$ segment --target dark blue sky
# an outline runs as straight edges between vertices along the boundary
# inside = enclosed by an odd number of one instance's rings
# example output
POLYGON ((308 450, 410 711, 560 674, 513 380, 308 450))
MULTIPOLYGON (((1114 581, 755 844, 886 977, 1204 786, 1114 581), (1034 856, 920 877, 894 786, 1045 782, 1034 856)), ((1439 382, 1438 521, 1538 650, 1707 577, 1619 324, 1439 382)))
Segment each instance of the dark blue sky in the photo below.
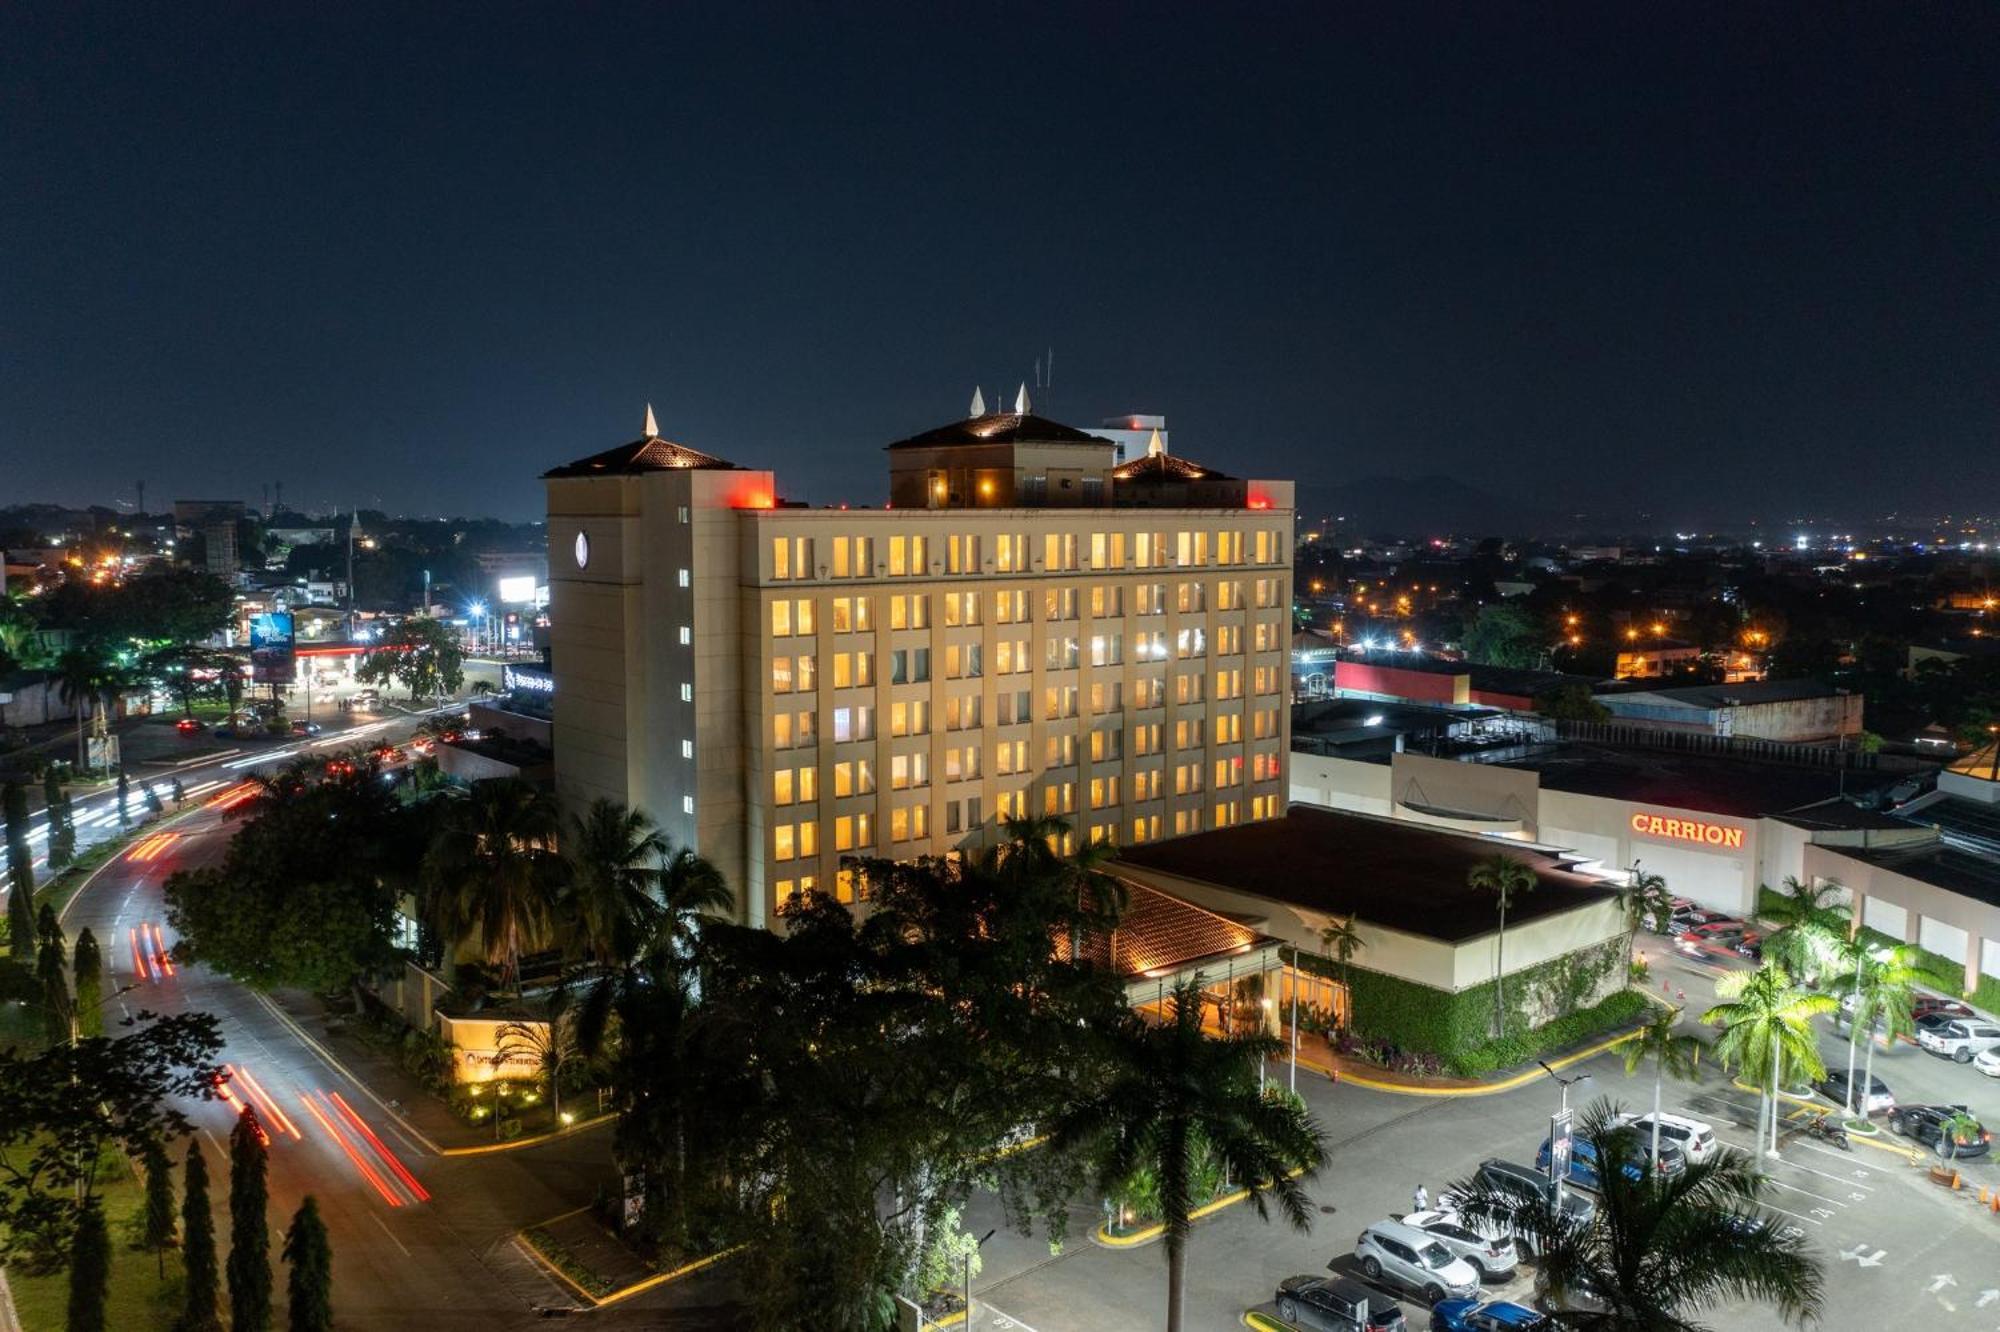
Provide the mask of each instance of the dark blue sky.
POLYGON ((959 414, 975 382, 1008 394, 1054 344, 1053 414, 1085 424, 1122 409, 1168 412, 1176 449, 1230 468, 1316 480, 1442 472, 1541 504, 1696 519, 2000 505, 2000 10, 1989 4, 1434 6, 1079 5, 1067 11, 951 5, 145 6, 9 6, 0 28, 0 501, 190 495, 244 495, 281 479, 289 501, 536 514, 541 468, 635 437, 648 398, 670 438, 777 472, 788 495, 876 502, 885 490, 879 445, 959 414))

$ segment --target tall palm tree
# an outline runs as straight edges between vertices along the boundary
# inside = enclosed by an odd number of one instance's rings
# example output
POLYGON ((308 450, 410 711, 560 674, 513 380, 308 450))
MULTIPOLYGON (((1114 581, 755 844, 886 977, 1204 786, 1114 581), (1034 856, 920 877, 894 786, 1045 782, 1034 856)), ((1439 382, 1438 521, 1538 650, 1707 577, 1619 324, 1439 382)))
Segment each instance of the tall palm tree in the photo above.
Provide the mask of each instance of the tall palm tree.
POLYGON ((520 993, 519 959, 523 940, 542 942, 552 926, 561 863, 552 848, 559 818, 553 797, 541 787, 516 777, 475 781, 462 799, 453 802, 424 860, 423 875, 427 885, 433 923, 440 936, 457 944, 478 933, 489 964, 503 964, 503 981, 520 993))
POLYGON ((1502 853, 1481 861, 1468 871, 1468 886, 1495 894, 1499 918, 1499 929, 1496 944, 1495 992, 1495 1038, 1505 1037, 1504 964, 1504 941, 1507 911, 1515 894, 1531 891, 1538 885, 1538 878, 1533 869, 1520 859, 1502 853))
POLYGON ((1768 1069, 1768 1082, 1762 1086, 1758 1138, 1763 1141, 1768 1116, 1768 1154, 1777 1156, 1778 1096, 1780 1089, 1794 1078, 1817 1079, 1825 1075, 1811 1019, 1838 1006, 1830 996, 1813 994, 1795 985, 1783 967, 1769 962, 1754 972, 1735 972, 1717 983, 1716 990, 1725 999, 1705 1012, 1702 1021, 1723 1027, 1714 1049, 1723 1065, 1762 1075, 1768 1069))
POLYGON ((1157 1177, 1168 1262, 1167 1332, 1181 1332, 1184 1316, 1185 1257, 1193 1210, 1207 1200, 1191 1196, 1197 1143, 1203 1142, 1225 1164, 1229 1177, 1242 1183, 1259 1215, 1268 1219, 1270 1199, 1297 1230, 1308 1230, 1311 1219, 1307 1196, 1295 1170, 1310 1178, 1327 1161, 1321 1128, 1309 1114, 1281 1096, 1260 1094, 1257 1071, 1281 1043, 1261 1030, 1218 1039, 1203 1031, 1199 981, 1175 987, 1163 1022, 1151 1024, 1134 1013, 1105 1037, 1109 1074, 1102 1086, 1061 1114, 1051 1133, 1052 1149, 1095 1148, 1099 1183, 1108 1190, 1144 1165, 1157 1177))
POLYGON ((1771 929, 1763 944, 1763 955, 1785 966, 1790 972, 1811 983, 1834 956, 1848 931, 1846 916, 1837 903, 1843 888, 1832 881, 1808 883, 1787 875, 1780 895, 1760 908, 1760 915, 1771 929))
POLYGON ((1366 946, 1366 942, 1358 930, 1354 913, 1345 918, 1334 917, 1319 933, 1323 951, 1331 955, 1338 964, 1340 984, 1348 1006, 1347 1025, 1351 1027, 1353 1016, 1353 994, 1350 981, 1350 966, 1352 957, 1366 946))
POLYGON ((988 869, 1006 874, 1014 884, 1036 891, 1046 888, 1059 892, 1070 906, 1067 923, 1072 957, 1082 957, 1086 936, 1094 931, 1110 932, 1128 907, 1129 894, 1125 884, 1102 868, 1116 853, 1116 844, 1108 840, 1083 844, 1066 853, 1061 850, 1073 827, 1057 815, 1008 818, 1003 825, 1003 840, 989 860, 988 869))
POLYGON ((1839 960, 1853 964, 1853 1012, 1850 1017, 1847 1114, 1865 1113, 1868 1098, 1863 1097, 1858 1111, 1855 1101, 1855 1069, 1857 1046, 1863 1032, 1870 1034, 1865 1069, 1859 1086, 1872 1086, 1872 1065, 1877 1042, 1871 1038, 1879 1024, 1885 1043, 1914 1033, 1913 1007, 1918 984, 1943 989, 1947 984, 1922 966, 1920 950, 1911 946, 1873 946, 1868 937, 1859 933, 1840 950, 1839 960))
POLYGON ((1620 899, 1625 915, 1625 928, 1629 965, 1634 948, 1638 931, 1650 921, 1657 922, 1657 928, 1663 930, 1672 913, 1672 897, 1665 877, 1661 874, 1633 869, 1628 882, 1620 891, 1620 899))
POLYGON ((1694 1079, 1704 1044, 1698 1037, 1678 1030, 1679 1010, 1660 1007, 1636 1036, 1623 1046, 1623 1056, 1626 1075, 1632 1075, 1649 1062, 1655 1074, 1652 1127, 1649 1160, 1657 1164, 1659 1157, 1663 1080, 1667 1076, 1690 1081, 1694 1079))
POLYGON ((1597 1207, 1589 1215, 1556 1211, 1541 1200, 1503 1191, 1478 1178, 1452 1186, 1465 1213, 1510 1229, 1535 1245, 1547 1294, 1559 1307, 1584 1296, 1602 1309, 1558 1314, 1561 1327, 1614 1332, 1703 1332, 1693 1315, 1735 1301, 1772 1304, 1783 1319, 1803 1325, 1819 1317, 1823 1299, 1823 1277, 1802 1236, 1757 1207, 1765 1182, 1748 1156, 1727 1149, 1670 1177, 1635 1168, 1641 1149, 1635 1132, 1618 1124, 1615 1106, 1602 1100, 1585 1109, 1577 1132, 1596 1149, 1602 1186, 1597 1207))
POLYGON ((678 966, 690 959, 703 918, 718 918, 735 909, 736 897, 718 868, 687 846, 674 846, 669 840, 661 852, 657 879, 662 917, 658 939, 678 966))
POLYGON ((618 964, 632 957, 652 930, 659 908, 655 887, 661 874, 655 863, 670 849, 656 823, 644 812, 601 797, 570 821, 561 848, 569 869, 560 906, 565 941, 573 956, 588 956, 600 963, 618 964))
POLYGON ((76 717, 77 763, 79 770, 87 768, 84 729, 88 714, 99 698, 106 674, 105 668, 94 653, 74 647, 63 652, 56 663, 55 672, 59 695, 63 702, 72 708, 76 717))

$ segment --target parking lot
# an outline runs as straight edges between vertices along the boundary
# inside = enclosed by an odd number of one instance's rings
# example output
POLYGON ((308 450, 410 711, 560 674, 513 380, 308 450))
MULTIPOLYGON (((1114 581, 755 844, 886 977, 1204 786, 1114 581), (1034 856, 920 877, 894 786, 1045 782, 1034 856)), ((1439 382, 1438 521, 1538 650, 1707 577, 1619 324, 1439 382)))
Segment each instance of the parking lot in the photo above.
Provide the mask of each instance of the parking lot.
MULTIPOLYGON (((1290 1276, 1351 1269, 1353 1243, 1364 1225, 1410 1211, 1414 1186, 1422 1182, 1433 1196, 1492 1156, 1531 1164, 1559 1101, 1556 1087, 1545 1082, 1486 1097, 1418 1098, 1335 1085, 1301 1070, 1300 1089, 1327 1132, 1332 1161, 1309 1188, 1318 1213, 1312 1232, 1303 1236, 1241 1204, 1196 1223, 1188 1253, 1188 1326, 1202 1328, 1236 1327, 1249 1308, 1269 1309, 1278 1283, 1290 1276)), ((1780 1161, 1768 1162, 1770 1210, 1801 1230, 1824 1264, 1830 1327, 1908 1325, 1989 1330, 2000 1326, 2000 1217, 1976 1203, 1980 1188, 2000 1190, 2000 1168, 1989 1158, 1960 1165, 1966 1188, 1955 1193, 1929 1181, 1930 1156, 1914 1164, 1905 1152, 1856 1140, 1848 1152, 1804 1138, 1802 1107, 1788 1104, 1780 1161)), ((1158 1244, 1113 1251, 1088 1238, 1098 1217, 1079 1206, 1063 1253, 1051 1257, 1046 1240, 1002 1231, 985 1247, 986 1268, 974 1291, 992 1315, 1047 1332, 1077 1329, 1153 1329, 1162 1324, 1166 1285, 1164 1253, 1158 1244)), ((1875 1070, 1902 1103, 1964 1103, 1989 1126, 2000 1123, 2000 1081, 1904 1045, 1877 1053, 1875 1070)), ((1727 1146, 1749 1151, 1757 1116, 1757 1099, 1705 1060, 1699 1083, 1668 1083, 1664 1106, 1710 1124, 1727 1146)), ((1635 1111, 1651 1108, 1652 1075, 1625 1076, 1621 1058, 1607 1053, 1567 1071, 1591 1073, 1592 1082, 1572 1090, 1572 1107, 1605 1096, 1635 1111)), ((1675 957, 1657 960, 1657 972, 1697 1015, 1709 1004, 1721 966, 1675 957)), ((1727 1311, 1731 1329, 1776 1329, 1783 1324, 1767 1309, 1727 1311)), ((1524 1298, 1532 1292, 1533 1268, 1525 1263, 1513 1282, 1487 1289, 1491 1298, 1524 1298)), ((1845 1037, 1823 1021, 1822 1049, 1830 1067, 1846 1063, 1845 1037)), ((1413 1330, 1429 1327, 1428 1313, 1420 1300, 1398 1295, 1413 1330)))

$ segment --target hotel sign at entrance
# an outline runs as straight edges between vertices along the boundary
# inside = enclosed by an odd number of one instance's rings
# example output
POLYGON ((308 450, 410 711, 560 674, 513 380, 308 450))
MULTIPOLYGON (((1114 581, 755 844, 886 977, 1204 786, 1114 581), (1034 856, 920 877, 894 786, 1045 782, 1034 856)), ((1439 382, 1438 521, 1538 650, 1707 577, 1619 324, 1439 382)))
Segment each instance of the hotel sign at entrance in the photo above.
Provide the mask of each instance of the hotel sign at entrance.
POLYGON ((1744 838, 1744 830, 1701 821, 1643 813, 1632 814, 1630 825, 1634 832, 1657 837, 1731 849, 1741 849, 1744 838))

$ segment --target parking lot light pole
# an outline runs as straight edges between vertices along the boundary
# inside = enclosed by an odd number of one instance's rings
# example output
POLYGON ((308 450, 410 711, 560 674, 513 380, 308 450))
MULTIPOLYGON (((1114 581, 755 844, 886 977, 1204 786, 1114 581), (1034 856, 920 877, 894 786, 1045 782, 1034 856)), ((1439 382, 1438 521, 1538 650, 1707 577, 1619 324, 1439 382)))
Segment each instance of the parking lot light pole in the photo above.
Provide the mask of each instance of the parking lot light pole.
POLYGON ((1561 1104, 1559 1112, 1552 1123, 1550 1142, 1550 1168, 1556 1191, 1555 1204, 1557 1221, 1562 1216, 1569 1159, 1567 1143, 1571 1120, 1568 1100, 1570 1087, 1592 1081, 1593 1074, 1587 1072, 1565 1079, 1544 1061, 1537 1060, 1538 1064, 1561 1088, 1561 1104), (1563 1140, 1558 1142, 1559 1133, 1563 1140))

